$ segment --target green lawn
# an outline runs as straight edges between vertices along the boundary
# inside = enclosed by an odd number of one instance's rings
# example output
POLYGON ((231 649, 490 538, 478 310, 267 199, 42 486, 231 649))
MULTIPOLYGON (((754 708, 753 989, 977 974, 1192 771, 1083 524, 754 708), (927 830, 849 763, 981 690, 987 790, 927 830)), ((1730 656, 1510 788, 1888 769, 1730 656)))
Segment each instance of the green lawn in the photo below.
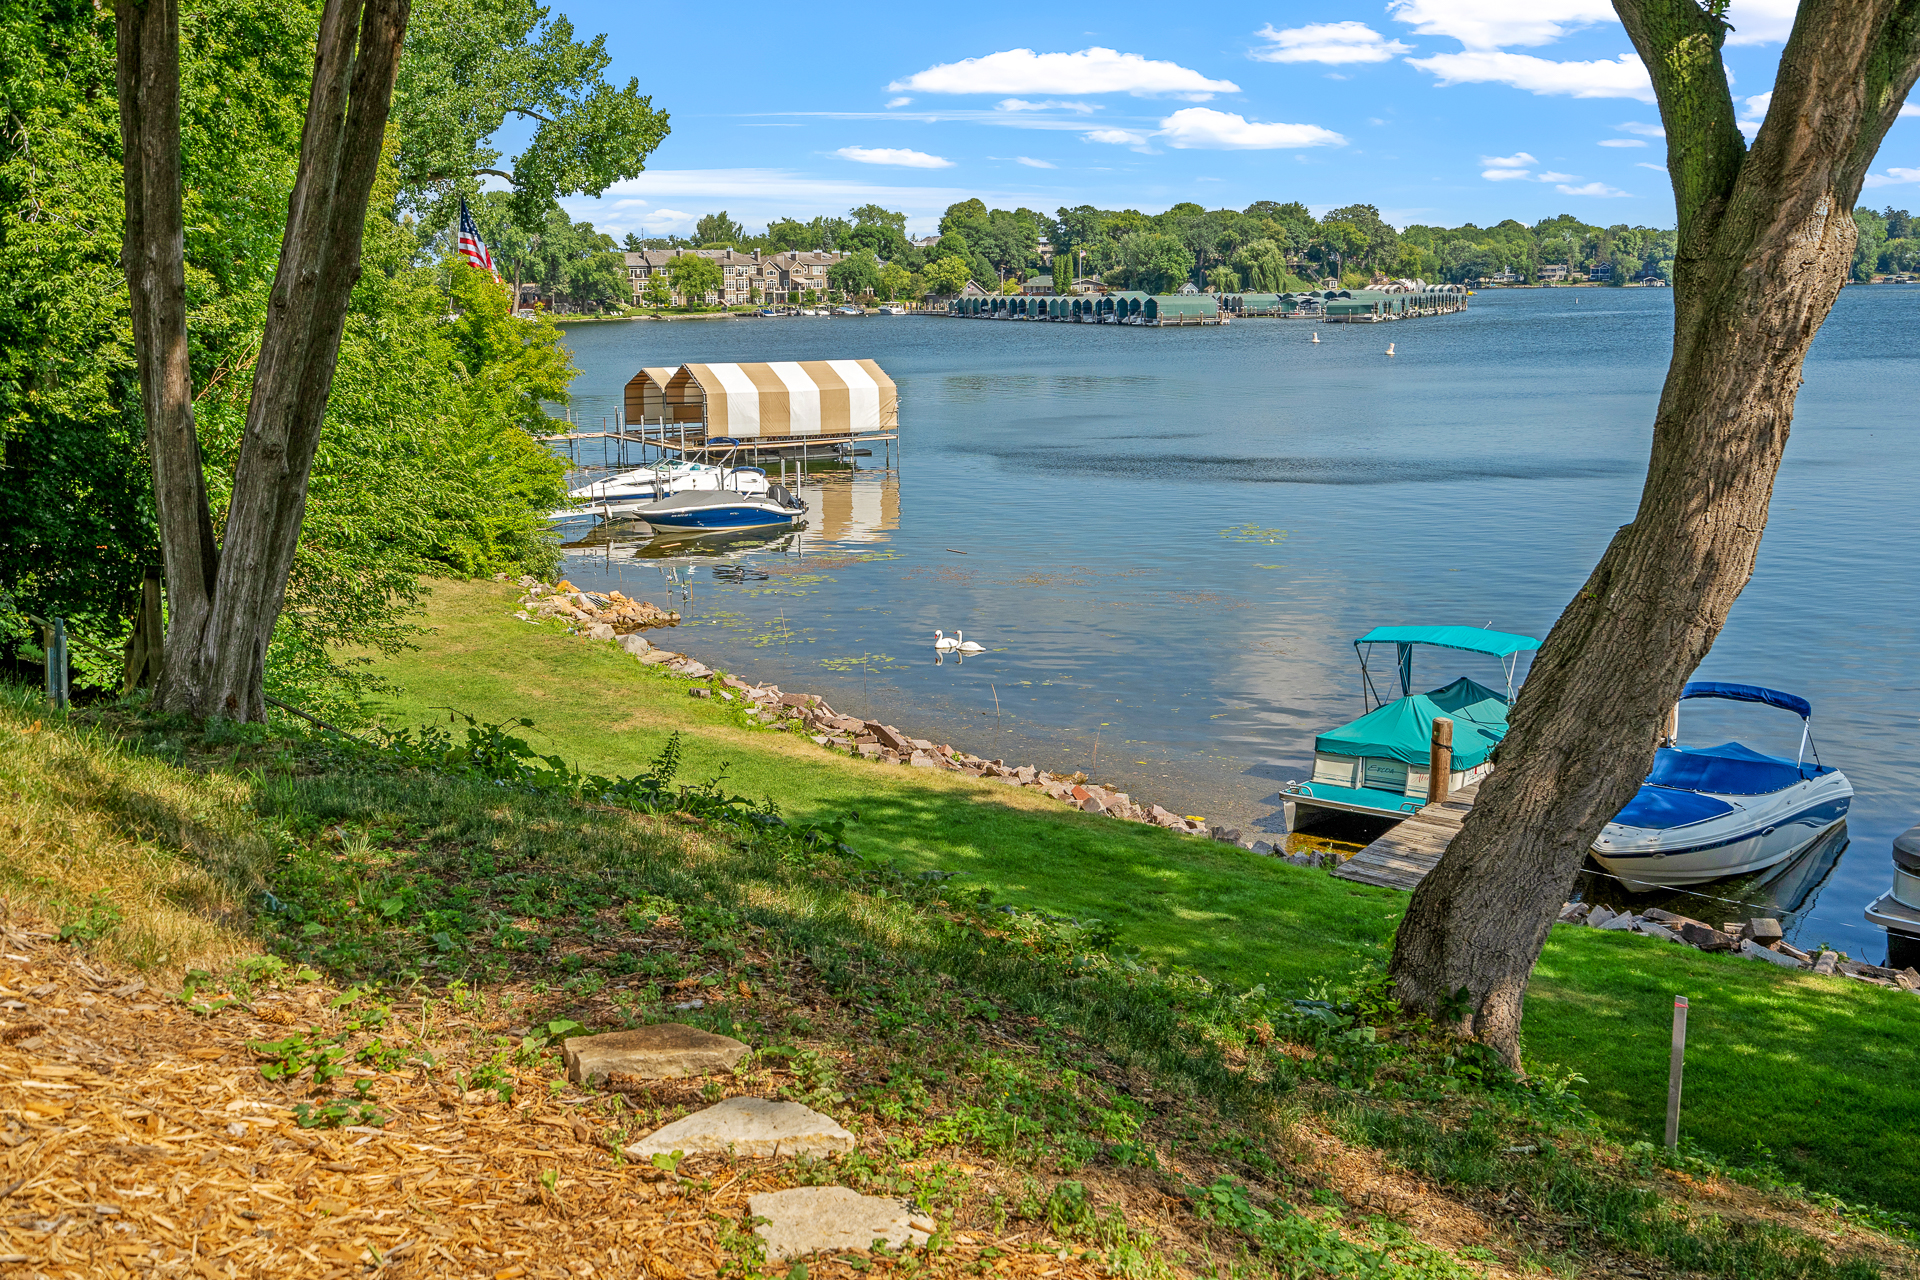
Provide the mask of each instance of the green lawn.
MULTIPOLYGON (((687 746, 683 778, 704 779, 726 764, 731 791, 774 798, 790 819, 859 814, 854 846, 914 868, 955 870, 1004 901, 1118 924, 1123 945, 1163 964, 1187 965, 1221 981, 1298 992, 1323 976, 1338 981, 1368 959, 1382 961, 1406 896, 1347 883, 1205 840, 1081 814, 1006 785, 837 757, 798 737, 751 727, 725 704, 688 698, 686 682, 643 668, 612 646, 567 636, 557 624, 528 625, 508 616, 515 593, 500 584, 435 583, 427 636, 418 650, 378 664, 403 689, 378 709, 393 724, 445 717, 449 706, 488 720, 533 719, 532 742, 598 773, 636 773, 676 729, 687 746)), ((1784 1172, 1819 1189, 1900 1208, 1920 1200, 1920 998, 1835 979, 1820 979, 1639 938, 1557 926, 1530 987, 1525 1036, 1530 1061, 1564 1065, 1588 1078, 1582 1094, 1621 1137, 1658 1137, 1663 1122, 1671 996, 1686 994, 1692 1003, 1684 1133, 1708 1151, 1743 1163, 1769 1149, 1784 1172)))

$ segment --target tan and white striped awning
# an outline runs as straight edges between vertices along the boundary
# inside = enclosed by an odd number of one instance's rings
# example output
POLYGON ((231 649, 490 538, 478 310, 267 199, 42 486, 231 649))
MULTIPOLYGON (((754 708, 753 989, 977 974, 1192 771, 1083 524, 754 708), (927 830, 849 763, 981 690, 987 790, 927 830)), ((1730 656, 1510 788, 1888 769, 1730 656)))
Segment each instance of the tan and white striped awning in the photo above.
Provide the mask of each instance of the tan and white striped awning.
POLYGON ((766 363, 686 364, 675 371, 645 368, 627 385, 627 419, 704 422, 707 436, 759 439, 860 435, 895 430, 898 426, 897 388, 874 361, 865 359, 766 363))

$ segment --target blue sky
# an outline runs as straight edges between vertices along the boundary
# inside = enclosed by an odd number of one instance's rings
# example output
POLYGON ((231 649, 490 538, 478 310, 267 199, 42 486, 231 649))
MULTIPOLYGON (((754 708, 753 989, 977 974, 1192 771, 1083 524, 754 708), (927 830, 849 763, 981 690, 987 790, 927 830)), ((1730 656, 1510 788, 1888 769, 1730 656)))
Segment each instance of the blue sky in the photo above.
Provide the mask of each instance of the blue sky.
MULTIPOLYGON (((1663 137, 1644 71, 1606 0, 1395 0, 1391 3, 1119 4, 1070 15, 1065 7, 980 3, 931 9, 857 2, 809 15, 752 0, 720 11, 679 1, 638 7, 602 0, 557 3, 582 34, 607 33, 611 79, 634 76, 672 118, 672 132, 642 175, 597 198, 564 201, 573 214, 615 234, 687 232, 698 215, 722 209, 755 230, 772 217, 840 214, 870 200, 907 213, 914 234, 931 233, 946 205, 976 195, 994 207, 1092 205, 1157 211, 1182 201, 1239 208, 1259 199, 1301 200, 1317 211, 1353 202, 1375 203, 1392 224, 1527 221, 1569 212, 1589 222, 1673 225, 1663 137)), ((1794 8, 1793 0, 1735 0, 1726 59, 1741 114, 1757 129, 1794 8)), ((1902 119, 1888 137, 1862 203, 1910 206, 1920 199, 1919 122, 1902 119)))

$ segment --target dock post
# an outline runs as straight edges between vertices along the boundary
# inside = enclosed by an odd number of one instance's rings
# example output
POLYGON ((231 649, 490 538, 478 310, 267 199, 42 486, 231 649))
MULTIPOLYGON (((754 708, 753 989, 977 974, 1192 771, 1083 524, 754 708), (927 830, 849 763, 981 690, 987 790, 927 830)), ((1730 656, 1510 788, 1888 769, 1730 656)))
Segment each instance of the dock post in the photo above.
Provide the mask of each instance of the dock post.
POLYGON ((1679 1118, 1682 1089, 1687 1018, 1689 1005, 1686 996, 1676 996, 1674 1000, 1669 1084, 1665 1133, 1665 1145, 1670 1149, 1677 1149, 1679 1118))
POLYGON ((1436 717, 1433 721, 1430 750, 1427 804, 1436 804, 1446 801, 1450 793, 1451 750, 1454 722, 1448 717, 1436 717))

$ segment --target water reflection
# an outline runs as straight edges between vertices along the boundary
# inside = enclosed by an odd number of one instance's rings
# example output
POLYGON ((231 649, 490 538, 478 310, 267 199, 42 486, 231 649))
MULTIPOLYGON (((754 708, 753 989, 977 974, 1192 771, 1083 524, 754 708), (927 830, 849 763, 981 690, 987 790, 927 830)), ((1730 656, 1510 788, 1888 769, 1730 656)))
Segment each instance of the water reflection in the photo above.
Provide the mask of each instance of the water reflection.
POLYGON ((1746 876, 1730 878, 1689 889, 1662 889, 1639 894, 1629 892, 1617 878, 1591 865, 1583 868, 1576 882, 1576 899, 1642 914, 1652 906, 1717 925, 1728 921, 1770 917, 1780 919, 1789 933, 1800 918, 1812 914, 1821 889, 1826 885, 1851 840, 1844 820, 1789 862, 1746 876))

